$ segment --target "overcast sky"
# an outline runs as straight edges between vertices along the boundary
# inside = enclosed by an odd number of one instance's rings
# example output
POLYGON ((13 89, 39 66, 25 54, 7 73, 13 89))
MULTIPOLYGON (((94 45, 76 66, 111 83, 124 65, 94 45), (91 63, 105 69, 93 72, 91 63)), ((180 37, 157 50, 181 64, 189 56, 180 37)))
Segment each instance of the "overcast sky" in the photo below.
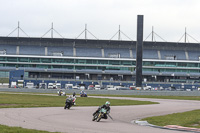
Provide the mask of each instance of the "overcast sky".
MULTIPOLYGON (((200 42, 200 0, 0 0, 0 36, 8 36, 13 30, 17 28, 18 20, 20 23, 20 28, 31 37, 42 37, 47 31, 51 29, 52 22, 55 30, 65 38, 76 38, 85 28, 85 24, 87 24, 87 30, 99 39, 103 39, 110 40, 119 30, 119 24, 121 31, 127 36, 121 35, 122 40, 129 40, 126 36, 130 37, 132 40, 136 40, 137 20, 137 15, 144 15, 144 41, 152 31, 152 25, 154 28, 154 32, 168 42, 178 42, 184 34, 186 26, 189 35, 200 42)), ((86 38, 92 39, 96 39, 88 33, 86 38)), ((155 36, 156 41, 164 41, 157 36, 155 36)), ((197 42, 194 40, 188 36, 189 42, 197 42)), ((9 36, 17 36, 17 31, 16 31, 9 36)), ((50 32, 43 37, 51 37, 50 32)), ((54 37, 61 37, 58 35, 54 32, 54 37)), ((117 40, 119 35, 116 35, 113 39, 117 40)), ((20 32, 20 36, 27 36, 21 32, 20 32)), ((84 34, 83 34, 78 38, 84 38, 84 34)), ((151 41, 151 35, 147 40, 151 41)), ((181 41, 185 41, 183 37, 181 41)))

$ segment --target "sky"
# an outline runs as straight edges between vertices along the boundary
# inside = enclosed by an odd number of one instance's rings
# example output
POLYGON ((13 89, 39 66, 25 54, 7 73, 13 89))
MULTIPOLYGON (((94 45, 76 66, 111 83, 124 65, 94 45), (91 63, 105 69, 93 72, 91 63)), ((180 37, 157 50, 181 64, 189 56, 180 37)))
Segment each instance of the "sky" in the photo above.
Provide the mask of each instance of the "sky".
POLYGON ((0 0, 0 36, 17 36, 18 32, 15 30, 18 26, 18 21, 20 29, 19 37, 24 37, 46 37, 51 38, 51 32, 47 32, 52 28, 52 22, 54 31, 52 36, 55 38, 61 38, 61 36, 65 38, 85 38, 85 27, 87 24, 87 38, 89 39, 118 40, 119 34, 119 25, 120 27, 120 39, 125 40, 136 40, 137 32, 137 15, 144 15, 144 26, 143 39, 147 41, 152 41, 152 27, 154 32, 154 41, 180 42, 184 41, 184 34, 186 29, 188 42, 200 42, 200 0, 0 0))

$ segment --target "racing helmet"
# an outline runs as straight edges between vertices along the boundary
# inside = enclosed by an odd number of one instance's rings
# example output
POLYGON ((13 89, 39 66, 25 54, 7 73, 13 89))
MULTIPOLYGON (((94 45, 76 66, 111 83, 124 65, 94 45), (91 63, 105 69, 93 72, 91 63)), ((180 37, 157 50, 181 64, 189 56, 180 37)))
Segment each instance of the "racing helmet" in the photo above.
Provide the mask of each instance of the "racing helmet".
POLYGON ((74 98, 76 94, 76 93, 74 91, 73 96, 74 98))
POLYGON ((107 100, 105 104, 108 108, 110 106, 110 102, 108 101, 107 100))

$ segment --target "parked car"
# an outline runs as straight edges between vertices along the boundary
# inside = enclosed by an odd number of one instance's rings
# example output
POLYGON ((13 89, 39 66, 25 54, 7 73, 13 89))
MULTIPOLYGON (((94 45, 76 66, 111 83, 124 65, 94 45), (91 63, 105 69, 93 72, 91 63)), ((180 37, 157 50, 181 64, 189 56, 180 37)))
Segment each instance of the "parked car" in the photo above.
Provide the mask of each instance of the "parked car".
POLYGON ((95 90, 94 85, 89 85, 88 88, 88 90, 94 90, 94 88, 95 90))

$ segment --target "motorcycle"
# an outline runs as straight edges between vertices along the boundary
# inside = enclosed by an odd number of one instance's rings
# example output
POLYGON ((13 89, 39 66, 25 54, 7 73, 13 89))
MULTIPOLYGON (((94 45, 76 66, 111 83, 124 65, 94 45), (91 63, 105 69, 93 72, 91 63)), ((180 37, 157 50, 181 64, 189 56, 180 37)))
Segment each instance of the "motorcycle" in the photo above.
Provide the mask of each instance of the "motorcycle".
POLYGON ((64 92, 57 91, 59 97, 60 96, 66 96, 66 93, 64 92))
POLYGON ((65 108, 69 109, 73 106, 71 105, 76 105, 75 100, 77 99, 75 98, 70 98, 72 99, 67 99, 65 103, 64 109, 67 109, 65 108))
POLYGON ((96 121, 95 120, 98 122, 102 119, 100 118, 104 118, 102 117, 107 114, 107 110, 103 108, 101 108, 99 112, 94 115, 92 121, 96 121))
POLYGON ((87 97, 87 94, 85 92, 83 93, 82 94, 81 92, 80 97, 87 97))

